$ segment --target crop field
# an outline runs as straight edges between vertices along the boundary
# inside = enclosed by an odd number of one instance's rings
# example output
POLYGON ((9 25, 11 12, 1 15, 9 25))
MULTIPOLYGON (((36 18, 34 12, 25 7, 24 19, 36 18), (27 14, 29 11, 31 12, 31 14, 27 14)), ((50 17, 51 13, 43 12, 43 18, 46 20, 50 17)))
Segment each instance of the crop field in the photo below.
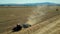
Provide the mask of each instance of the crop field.
POLYGON ((60 6, 0 6, 0 33, 3 34, 26 34, 24 33, 29 34, 60 34, 60 6), (23 30, 16 32, 11 32, 11 29, 18 24, 24 24, 22 23, 27 23, 33 26, 30 27, 25 29, 21 29, 23 30))

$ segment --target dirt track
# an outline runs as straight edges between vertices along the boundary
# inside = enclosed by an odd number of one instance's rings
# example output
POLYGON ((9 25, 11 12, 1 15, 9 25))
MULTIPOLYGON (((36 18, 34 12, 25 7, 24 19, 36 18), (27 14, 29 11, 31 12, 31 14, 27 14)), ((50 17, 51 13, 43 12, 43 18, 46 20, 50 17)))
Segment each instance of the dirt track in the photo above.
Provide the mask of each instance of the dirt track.
POLYGON ((60 34, 59 31, 60 29, 60 15, 56 16, 55 16, 45 21, 35 25, 25 30, 21 30, 23 31, 13 33, 12 31, 12 33, 10 32, 5 32, 6 34, 10 33, 9 34, 51 34, 55 32, 58 34, 60 34), (57 30, 58 32, 56 32, 57 30))

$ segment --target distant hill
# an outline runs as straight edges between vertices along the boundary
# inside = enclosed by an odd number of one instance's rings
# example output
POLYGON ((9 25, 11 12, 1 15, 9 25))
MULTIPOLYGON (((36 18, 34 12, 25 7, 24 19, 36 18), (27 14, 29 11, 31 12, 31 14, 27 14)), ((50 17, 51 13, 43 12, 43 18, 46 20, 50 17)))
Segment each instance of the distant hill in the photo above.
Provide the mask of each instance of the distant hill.
POLYGON ((40 6, 44 5, 51 6, 60 6, 60 4, 53 3, 49 2, 45 2, 41 3, 34 3, 22 4, 0 4, 0 6, 36 6, 40 5, 40 6))

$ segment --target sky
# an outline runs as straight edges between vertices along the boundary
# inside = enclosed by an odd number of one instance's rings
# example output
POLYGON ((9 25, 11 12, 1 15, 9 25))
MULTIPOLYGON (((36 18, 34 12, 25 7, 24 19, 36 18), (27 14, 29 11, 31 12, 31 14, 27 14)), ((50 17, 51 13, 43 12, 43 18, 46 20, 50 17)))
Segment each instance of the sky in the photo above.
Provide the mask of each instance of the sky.
POLYGON ((21 4, 32 3, 37 3, 48 2, 56 3, 60 4, 60 0, 0 0, 0 4, 10 4, 8 3, 12 4, 11 3, 17 4, 21 4))

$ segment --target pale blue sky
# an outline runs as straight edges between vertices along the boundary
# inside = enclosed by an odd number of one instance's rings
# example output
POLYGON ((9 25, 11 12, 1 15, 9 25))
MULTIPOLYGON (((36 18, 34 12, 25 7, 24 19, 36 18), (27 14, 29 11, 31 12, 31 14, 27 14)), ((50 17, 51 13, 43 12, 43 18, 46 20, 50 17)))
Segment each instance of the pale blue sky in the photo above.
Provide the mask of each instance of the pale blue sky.
POLYGON ((19 4, 30 3, 36 3, 39 2, 37 3, 42 2, 48 2, 59 3, 60 5, 60 0, 0 0, 0 4, 5 4, 12 3, 19 4))

